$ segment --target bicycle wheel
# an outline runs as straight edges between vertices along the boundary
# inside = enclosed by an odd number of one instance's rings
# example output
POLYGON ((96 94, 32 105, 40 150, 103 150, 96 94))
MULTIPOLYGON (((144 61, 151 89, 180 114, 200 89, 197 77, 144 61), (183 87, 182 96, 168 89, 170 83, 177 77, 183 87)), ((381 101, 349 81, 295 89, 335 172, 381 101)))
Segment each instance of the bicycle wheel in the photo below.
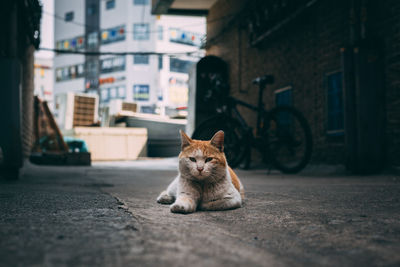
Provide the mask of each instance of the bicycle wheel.
POLYGON ((276 168, 285 173, 296 173, 303 169, 308 163, 311 157, 312 149, 312 137, 310 128, 304 116, 297 110, 291 107, 280 106, 273 109, 266 116, 266 120, 264 123, 263 137, 266 142, 267 147, 263 152, 269 154, 264 156, 270 160, 276 168))
POLYGON ((227 161, 230 167, 234 168, 239 165, 245 156, 246 148, 248 146, 247 135, 246 131, 238 121, 226 116, 222 115, 208 119, 199 125, 195 130, 192 136, 193 139, 202 140, 210 140, 217 131, 222 130, 224 131, 224 150, 227 161))

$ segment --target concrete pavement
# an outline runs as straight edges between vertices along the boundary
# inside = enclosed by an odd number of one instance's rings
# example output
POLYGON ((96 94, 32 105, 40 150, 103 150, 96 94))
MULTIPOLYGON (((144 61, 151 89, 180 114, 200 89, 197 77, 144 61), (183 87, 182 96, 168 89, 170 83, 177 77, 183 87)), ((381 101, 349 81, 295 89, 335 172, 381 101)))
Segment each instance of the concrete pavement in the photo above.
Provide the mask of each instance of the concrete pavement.
POLYGON ((199 212, 187 215, 172 214, 167 206, 157 204, 155 200, 160 191, 166 187, 176 174, 176 159, 171 159, 118 163, 99 163, 91 167, 74 168, 29 166, 20 180, 15 182, 2 181, 0 188, 0 235, 0 265, 5 266, 169 266, 383 266, 398 266, 400 262, 400 214, 400 178, 395 175, 387 175, 363 177, 347 176, 330 171, 313 170, 299 175, 287 176, 274 172, 267 176, 265 170, 237 171, 246 189, 246 201, 244 207, 236 210, 216 212, 199 212))

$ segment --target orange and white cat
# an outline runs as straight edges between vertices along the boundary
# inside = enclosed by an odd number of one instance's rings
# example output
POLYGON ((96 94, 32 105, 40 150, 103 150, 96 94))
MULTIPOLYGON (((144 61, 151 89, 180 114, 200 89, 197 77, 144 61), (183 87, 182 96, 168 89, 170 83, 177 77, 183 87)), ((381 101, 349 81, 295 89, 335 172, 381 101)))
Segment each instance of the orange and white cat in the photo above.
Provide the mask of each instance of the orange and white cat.
POLYGON ((219 131, 214 135, 210 141, 191 140, 183 131, 180 131, 181 137, 181 152, 179 155, 179 174, 169 186, 166 190, 161 193, 156 201, 163 204, 172 204, 170 207, 171 212, 178 213, 191 213, 196 211, 196 209, 205 210, 221 210, 232 209, 241 207, 244 196, 244 189, 240 181, 234 172, 228 165, 223 151, 224 137, 224 131, 219 131))

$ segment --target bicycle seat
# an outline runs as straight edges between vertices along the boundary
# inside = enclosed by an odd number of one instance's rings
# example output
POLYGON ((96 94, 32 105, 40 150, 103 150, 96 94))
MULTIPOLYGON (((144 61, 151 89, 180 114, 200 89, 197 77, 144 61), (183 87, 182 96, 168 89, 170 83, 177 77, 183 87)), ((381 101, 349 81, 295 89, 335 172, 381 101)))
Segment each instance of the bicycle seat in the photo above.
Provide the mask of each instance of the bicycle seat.
POLYGON ((261 76, 256 78, 251 82, 254 84, 264 85, 269 84, 273 84, 274 82, 274 76, 272 75, 263 75, 265 76, 261 76))

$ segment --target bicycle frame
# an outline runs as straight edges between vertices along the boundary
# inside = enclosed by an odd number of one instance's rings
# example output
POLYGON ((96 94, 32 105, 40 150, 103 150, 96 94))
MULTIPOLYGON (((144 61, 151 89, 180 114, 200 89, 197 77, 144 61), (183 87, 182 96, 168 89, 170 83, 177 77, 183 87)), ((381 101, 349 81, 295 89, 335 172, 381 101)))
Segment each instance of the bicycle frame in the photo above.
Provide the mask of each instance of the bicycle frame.
POLYGON ((247 128, 247 129, 250 128, 235 106, 239 105, 245 107, 256 112, 257 112, 257 117, 256 134, 257 138, 260 135, 262 118, 262 114, 267 112, 264 108, 264 103, 262 102, 263 94, 263 90, 264 88, 260 85, 259 89, 258 100, 258 105, 256 106, 250 104, 230 96, 228 99, 230 103, 229 109, 234 113, 235 117, 239 120, 241 124, 247 128))
POLYGON ((311 131, 305 118, 299 111, 292 107, 286 106, 282 106, 276 107, 270 110, 265 110, 263 99, 263 91, 267 84, 273 83, 273 76, 267 75, 257 78, 252 82, 258 85, 259 89, 258 94, 257 106, 245 102, 230 96, 218 96, 221 103, 216 109, 217 115, 209 118, 200 124, 193 134, 193 138, 201 140, 210 140, 210 130, 214 135, 214 132, 221 129, 227 132, 227 136, 226 141, 230 140, 226 150, 231 161, 234 167, 238 165, 245 159, 245 168, 249 168, 251 161, 251 148, 254 147, 262 154, 263 161, 270 162, 280 170, 287 173, 294 173, 303 169, 310 160, 312 148, 312 140, 311 131), (257 123, 255 133, 245 120, 236 106, 241 106, 257 113, 257 123), (286 113, 297 125, 291 123, 287 125, 283 119, 286 113), (296 132, 300 132, 300 138, 296 137, 296 132), (291 130, 296 126, 296 130, 291 130), (300 149, 297 154, 298 147, 300 149))

